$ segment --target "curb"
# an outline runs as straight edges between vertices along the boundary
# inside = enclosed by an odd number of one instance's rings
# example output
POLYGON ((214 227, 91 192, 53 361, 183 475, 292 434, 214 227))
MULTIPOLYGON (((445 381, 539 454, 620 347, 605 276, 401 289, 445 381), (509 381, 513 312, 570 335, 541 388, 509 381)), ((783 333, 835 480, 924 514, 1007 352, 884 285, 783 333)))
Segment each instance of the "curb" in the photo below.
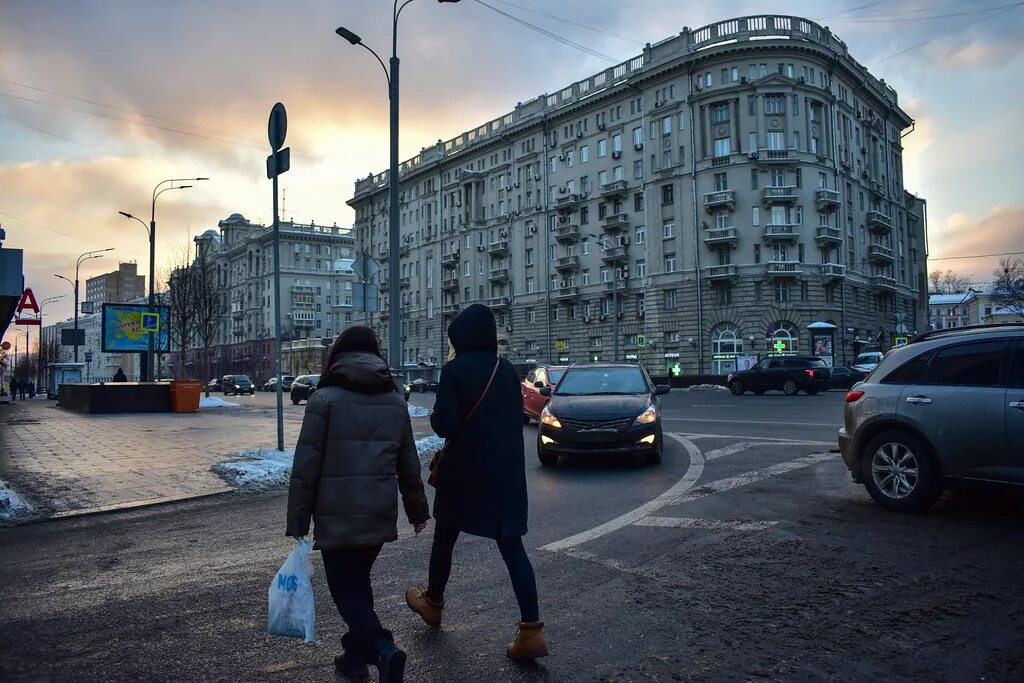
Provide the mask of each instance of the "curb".
POLYGON ((234 492, 235 489, 226 487, 198 494, 185 494, 141 500, 59 512, 52 515, 31 520, 26 519, 26 523, 62 519, 69 519, 106 513, 150 507, 166 504, 191 500, 195 500, 212 497, 234 492))

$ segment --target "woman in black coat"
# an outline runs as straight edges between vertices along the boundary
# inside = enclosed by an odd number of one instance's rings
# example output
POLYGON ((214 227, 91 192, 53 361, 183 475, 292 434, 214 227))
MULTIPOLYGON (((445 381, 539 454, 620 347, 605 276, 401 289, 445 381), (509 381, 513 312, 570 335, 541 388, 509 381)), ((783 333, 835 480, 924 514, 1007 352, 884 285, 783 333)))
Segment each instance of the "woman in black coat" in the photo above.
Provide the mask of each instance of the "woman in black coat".
POLYGON ((450 574, 453 549, 460 533, 495 539, 508 569, 521 614, 516 641, 507 648, 508 656, 526 660, 547 655, 539 614, 535 576, 521 539, 527 532, 527 495, 522 427, 522 401, 517 373, 509 361, 498 358, 495 318, 489 308, 475 303, 463 311, 450 325, 447 334, 457 357, 444 365, 431 418, 434 431, 449 441, 437 470, 437 489, 434 501, 435 530, 429 568, 428 589, 410 588, 406 596, 408 605, 431 626, 440 627, 444 598, 444 591, 450 574), (466 418, 480 399, 476 412, 466 418), (484 394, 493 372, 493 382, 484 394))

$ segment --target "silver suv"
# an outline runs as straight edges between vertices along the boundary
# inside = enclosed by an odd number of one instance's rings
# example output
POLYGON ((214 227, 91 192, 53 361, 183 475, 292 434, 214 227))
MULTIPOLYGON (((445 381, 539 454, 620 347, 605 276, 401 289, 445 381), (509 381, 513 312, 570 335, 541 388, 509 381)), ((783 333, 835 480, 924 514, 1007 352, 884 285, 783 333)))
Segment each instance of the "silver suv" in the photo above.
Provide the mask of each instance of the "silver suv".
POLYGON ((846 397, 844 427, 839 430, 838 438, 842 457, 855 482, 863 483, 874 500, 887 509, 907 512, 924 510, 939 497, 948 479, 970 479, 1024 484, 1024 324, 1005 324, 940 330, 920 334, 908 344, 891 350, 865 381, 854 386, 846 397))

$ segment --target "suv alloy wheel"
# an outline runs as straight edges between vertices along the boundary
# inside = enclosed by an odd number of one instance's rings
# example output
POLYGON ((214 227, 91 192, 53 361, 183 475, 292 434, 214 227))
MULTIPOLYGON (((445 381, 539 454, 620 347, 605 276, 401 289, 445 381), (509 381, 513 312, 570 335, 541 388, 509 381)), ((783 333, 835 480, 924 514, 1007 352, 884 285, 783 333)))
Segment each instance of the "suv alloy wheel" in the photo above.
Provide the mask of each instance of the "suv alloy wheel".
POLYGON ((792 396, 798 394, 799 388, 795 380, 791 379, 786 379, 782 386, 782 390, 784 394, 788 396, 792 396))
POLYGON ((927 508, 940 496, 942 489, 941 477, 923 443, 912 434, 899 430, 887 430, 878 434, 865 445, 861 455, 861 478, 873 499, 887 509, 899 512, 917 512, 927 508))
POLYGON ((738 379, 734 379, 729 385, 729 389, 733 395, 742 395, 745 390, 743 383, 738 379))

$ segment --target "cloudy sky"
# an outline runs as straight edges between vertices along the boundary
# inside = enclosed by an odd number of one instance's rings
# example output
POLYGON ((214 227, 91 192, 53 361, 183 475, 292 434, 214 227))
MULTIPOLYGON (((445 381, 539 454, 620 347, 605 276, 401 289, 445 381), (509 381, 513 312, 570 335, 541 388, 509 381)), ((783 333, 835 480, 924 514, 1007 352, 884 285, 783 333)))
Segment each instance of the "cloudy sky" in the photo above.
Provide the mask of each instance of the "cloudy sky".
MULTIPOLYGON (((265 177, 266 117, 278 99, 288 106, 292 170, 282 178, 286 219, 350 225, 353 215, 346 205, 355 179, 386 168, 388 121, 384 73, 370 54, 339 39, 333 29, 344 24, 386 57, 389 41, 391 0, 6 0, 0 4, 0 222, 9 234, 6 246, 26 248, 26 277, 40 298, 71 292, 53 273, 73 275, 76 256, 93 248, 116 247, 109 257, 86 262, 81 279, 114 268, 119 259, 149 267, 144 227, 116 215, 119 209, 147 217, 153 184, 168 177, 210 176, 193 189, 164 193, 158 204, 158 271, 198 233, 235 211, 266 223, 270 218, 271 187, 265 177)), ((785 4, 790 11, 829 26, 859 60, 897 89, 901 104, 918 122, 905 141, 906 188, 928 198, 932 257, 948 257, 1024 251, 1024 199, 1021 194, 1024 141, 1018 130, 1024 103, 1018 75, 1024 71, 1024 3, 1011 0, 850 0, 837 2, 796 0, 785 4)), ((516 104, 601 70, 612 63, 514 22, 494 10, 501 10, 620 62, 640 53, 643 44, 722 19, 778 10, 778 2, 695 2, 680 0, 468 0, 452 5, 419 0, 403 12, 400 39, 402 63, 402 158, 511 110, 516 104)), ((930 268, 953 268, 979 282, 989 279, 998 257, 934 261, 930 268)), ((57 319, 71 314, 70 296, 46 310, 57 319)))

